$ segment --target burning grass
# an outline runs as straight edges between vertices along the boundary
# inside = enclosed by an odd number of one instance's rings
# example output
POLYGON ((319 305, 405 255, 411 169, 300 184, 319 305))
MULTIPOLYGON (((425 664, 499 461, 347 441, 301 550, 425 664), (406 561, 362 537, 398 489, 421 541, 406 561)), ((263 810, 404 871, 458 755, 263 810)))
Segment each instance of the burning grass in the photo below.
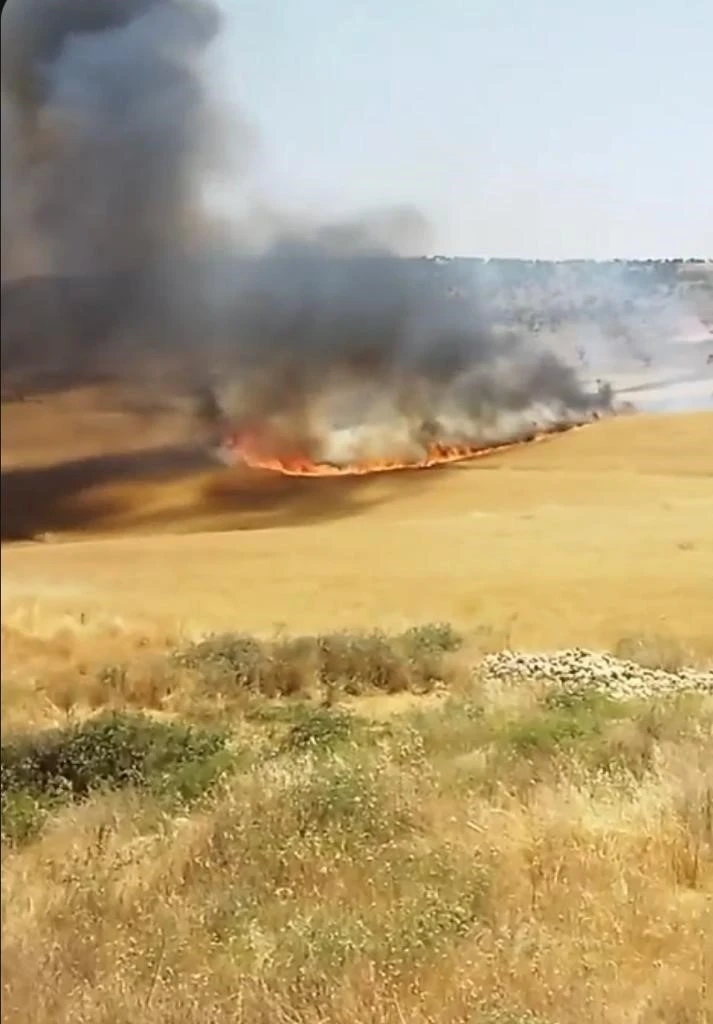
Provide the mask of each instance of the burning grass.
POLYGON ((224 434, 219 450, 221 457, 229 463, 243 464, 253 469, 265 470, 295 477, 360 476, 377 473, 424 469, 477 459, 518 446, 543 441, 560 433, 579 428, 598 419, 601 412, 581 420, 565 417, 546 426, 533 425, 511 436, 506 433, 500 440, 451 442, 434 439, 423 441, 402 454, 356 455, 339 463, 326 460, 319 455, 310 455, 261 424, 224 434))
MULTIPOLYGON (((713 955, 713 698, 700 695, 623 702, 585 694, 564 699, 555 689, 484 684, 472 669, 473 643, 445 625, 426 625, 392 637, 379 633, 258 640, 242 634, 209 637, 160 656, 171 686, 163 697, 129 684, 135 666, 100 697, 100 680, 120 671, 96 672, 95 715, 75 703, 55 730, 10 730, 3 739, 3 1011, 5 1020, 101 1022, 306 1022, 578 1024, 584 1011, 595 1024, 698 1024, 713 1013, 706 971, 713 955), (374 716, 372 694, 408 686, 420 692, 423 676, 392 675, 393 658, 403 665, 439 658, 446 686, 374 716), (293 690, 284 666, 298 663, 300 687, 293 690), (211 701, 221 723, 202 721, 211 701)), ((33 700, 52 699, 51 687, 33 700)))

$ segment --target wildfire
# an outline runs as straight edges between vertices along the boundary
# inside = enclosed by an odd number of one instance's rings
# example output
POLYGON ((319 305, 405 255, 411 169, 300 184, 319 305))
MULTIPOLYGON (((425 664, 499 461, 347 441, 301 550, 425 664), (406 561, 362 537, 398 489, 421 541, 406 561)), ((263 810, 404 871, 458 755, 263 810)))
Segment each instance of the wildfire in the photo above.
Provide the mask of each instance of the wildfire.
POLYGON ((274 472, 293 477, 361 476, 370 474, 411 470, 419 470, 486 457, 492 454, 524 445, 540 442, 566 430, 574 429, 582 424, 566 424, 527 434, 519 439, 486 446, 478 445, 450 445, 432 442, 420 458, 412 459, 372 459, 343 465, 314 461, 304 454, 291 451, 271 451, 266 438, 256 431, 248 430, 226 435, 221 444, 230 455, 231 460, 254 469, 274 472))

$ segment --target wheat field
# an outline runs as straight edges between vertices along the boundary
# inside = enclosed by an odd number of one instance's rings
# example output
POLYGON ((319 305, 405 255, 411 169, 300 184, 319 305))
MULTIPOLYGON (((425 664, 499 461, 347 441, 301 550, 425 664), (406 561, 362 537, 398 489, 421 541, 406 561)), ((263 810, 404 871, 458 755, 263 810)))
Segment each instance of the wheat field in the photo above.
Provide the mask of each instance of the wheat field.
POLYGON ((516 646, 608 645, 623 633, 655 630, 674 633, 691 643, 706 643, 713 599, 713 413, 624 417, 473 463, 422 472, 402 472, 371 479, 297 480, 194 467, 163 479, 99 480, 81 492, 55 494, 56 481, 28 477, 4 520, 27 519, 62 542, 6 545, 1 553, 6 615, 20 615, 31 606, 35 615, 108 615, 174 623, 184 629, 308 630, 375 625, 396 629, 409 622, 441 619, 508 632, 516 646), (54 505, 60 528, 46 511, 54 505))

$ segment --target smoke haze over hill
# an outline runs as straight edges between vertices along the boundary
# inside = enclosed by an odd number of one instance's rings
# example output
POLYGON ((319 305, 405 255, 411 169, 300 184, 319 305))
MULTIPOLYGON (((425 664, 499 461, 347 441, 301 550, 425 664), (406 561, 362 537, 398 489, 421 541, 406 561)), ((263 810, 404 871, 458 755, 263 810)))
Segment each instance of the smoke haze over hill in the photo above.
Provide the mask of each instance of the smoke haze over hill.
POLYGON ((53 367, 66 375, 110 373, 128 385, 147 378, 148 366, 169 362, 178 369, 152 377, 158 403, 169 389, 190 386, 202 403, 200 412, 217 420, 280 420, 280 431, 308 445, 340 425, 350 408, 353 422, 387 420, 411 443, 426 435, 473 442, 588 415, 602 404, 603 393, 585 389, 577 380, 576 361, 563 359, 522 316, 523 301, 507 278, 507 267, 487 264, 463 288, 457 265, 446 275, 431 263, 399 260, 398 252, 428 238, 426 218, 404 206, 324 225, 251 209, 233 220, 220 219, 205 199, 216 176, 230 180, 238 194, 255 144, 254 130, 231 97, 216 97, 206 85, 205 70, 222 26, 222 12, 209 0, 132 0, 120 5, 104 0, 10 0, 3 16, 2 55, 2 252, 4 273, 36 280, 6 283, 3 290, 3 367, 53 367), (511 298, 498 309, 501 287, 511 298))

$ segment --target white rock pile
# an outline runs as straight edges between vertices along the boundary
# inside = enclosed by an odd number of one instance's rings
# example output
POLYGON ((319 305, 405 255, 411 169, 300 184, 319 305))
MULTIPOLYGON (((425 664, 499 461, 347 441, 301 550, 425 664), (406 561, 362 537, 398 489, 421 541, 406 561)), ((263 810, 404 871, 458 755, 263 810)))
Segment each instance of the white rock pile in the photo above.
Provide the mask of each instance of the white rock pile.
POLYGON ((505 650, 486 656, 481 665, 481 671, 486 679, 492 681, 549 683, 568 692, 580 692, 589 688, 615 698, 649 697, 677 692, 701 692, 713 694, 713 671, 683 668, 674 672, 644 667, 634 662, 620 659, 612 655, 579 648, 572 648, 551 653, 527 653, 505 650))

